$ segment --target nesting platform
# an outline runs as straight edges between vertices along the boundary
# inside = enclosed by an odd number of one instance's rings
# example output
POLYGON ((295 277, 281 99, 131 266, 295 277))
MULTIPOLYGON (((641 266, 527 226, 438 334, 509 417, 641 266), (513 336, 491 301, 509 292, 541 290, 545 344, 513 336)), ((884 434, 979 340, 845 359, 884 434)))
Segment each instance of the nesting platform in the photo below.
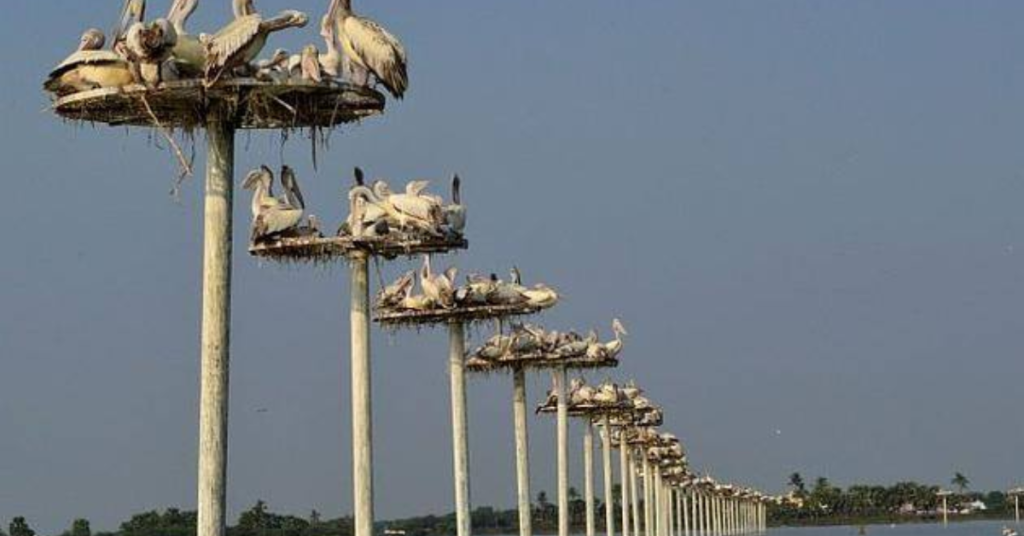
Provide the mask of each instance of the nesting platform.
POLYGON ((377 309, 374 316, 374 321, 387 326, 419 326, 436 324, 469 323, 536 314, 545 309, 544 307, 512 304, 508 305, 461 306, 448 309, 412 310, 377 309))
POLYGON ((301 262, 322 263, 350 257, 354 254, 360 253, 391 259, 403 256, 412 256, 424 254, 438 254, 468 248, 468 241, 461 237, 449 238, 396 239, 384 237, 362 237, 340 236, 330 237, 305 236, 301 237, 285 237, 259 243, 249 246, 249 253, 256 257, 279 262, 301 262))
MULTIPOLYGON (((585 404, 570 404, 567 408, 568 415, 572 417, 601 417, 599 416, 618 414, 632 410, 622 403, 604 404, 583 403, 585 404)), ((536 412, 548 414, 557 413, 558 408, 556 404, 543 404, 537 408, 536 412)))
POLYGON ((597 360, 588 358, 584 355, 579 356, 557 357, 541 352, 525 354, 514 354, 510 356, 489 360, 470 355, 467 361, 467 370, 476 373, 486 373, 521 369, 554 370, 564 367, 568 369, 589 369, 612 368, 619 366, 619 360, 615 358, 597 360))
POLYGON ((203 128, 212 104, 224 107, 239 129, 277 129, 328 128, 382 113, 385 106, 385 96, 373 89, 331 81, 318 83, 299 80, 283 82, 268 82, 247 78, 221 81, 208 89, 201 80, 168 81, 154 88, 136 84, 117 88, 105 88, 81 92, 57 99, 52 106, 56 114, 68 120, 118 125, 186 129, 203 128))

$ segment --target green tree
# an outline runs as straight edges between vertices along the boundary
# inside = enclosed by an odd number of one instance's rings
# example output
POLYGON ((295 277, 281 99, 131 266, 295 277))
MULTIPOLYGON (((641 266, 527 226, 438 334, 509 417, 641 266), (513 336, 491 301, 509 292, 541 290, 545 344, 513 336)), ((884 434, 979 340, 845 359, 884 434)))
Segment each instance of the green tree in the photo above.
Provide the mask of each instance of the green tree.
POLYGON ((965 475, 958 471, 955 474, 951 482, 955 487, 957 487, 961 494, 965 492, 969 488, 970 482, 968 478, 965 475))
POLYGON ((804 496, 806 493, 806 488, 804 480, 799 472, 795 472, 790 475, 789 479, 788 486, 792 487, 794 492, 798 496, 804 496))
POLYGON ((92 536, 90 523, 87 519, 75 519, 72 525, 70 533, 70 536, 92 536))
POLYGON ((9 526, 9 532, 10 536, 35 536, 35 531, 31 529, 24 517, 19 516, 13 518, 9 526))

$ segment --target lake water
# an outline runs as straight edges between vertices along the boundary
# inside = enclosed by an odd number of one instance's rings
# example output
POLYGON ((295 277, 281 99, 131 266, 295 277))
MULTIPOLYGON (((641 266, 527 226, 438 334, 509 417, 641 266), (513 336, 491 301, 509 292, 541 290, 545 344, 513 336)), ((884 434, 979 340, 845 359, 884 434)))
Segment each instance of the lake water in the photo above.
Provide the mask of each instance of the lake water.
MULTIPOLYGON (((941 523, 933 524, 871 525, 866 526, 865 535, 870 536, 1001 536, 1002 527, 1007 526, 1024 533, 1024 527, 1017 527, 1011 521, 983 521, 956 523, 952 523, 944 527, 941 523)), ((781 528, 769 530, 768 536, 857 536, 860 528, 852 526, 838 526, 834 527, 781 528)))

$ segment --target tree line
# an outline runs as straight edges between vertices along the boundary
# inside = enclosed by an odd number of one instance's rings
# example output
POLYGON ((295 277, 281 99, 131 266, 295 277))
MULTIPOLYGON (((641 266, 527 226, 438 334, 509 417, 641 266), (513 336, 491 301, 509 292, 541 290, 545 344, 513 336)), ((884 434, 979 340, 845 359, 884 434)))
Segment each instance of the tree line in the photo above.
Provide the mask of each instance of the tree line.
MULTIPOLYGON (((825 477, 818 477, 810 487, 799 473, 793 473, 789 479, 789 500, 780 505, 770 505, 768 510, 769 524, 776 525, 856 524, 878 522, 907 522, 936 519, 941 516, 940 486, 924 484, 911 481, 899 482, 888 486, 859 484, 843 488, 834 485, 825 477)), ((948 508, 959 518, 1002 518, 1012 513, 1013 504, 1002 491, 979 492, 970 490, 970 480, 958 471, 950 481, 954 491, 947 499, 948 508), (984 503, 986 509, 963 514, 958 513, 966 509, 971 510, 970 505, 977 501, 984 503)))

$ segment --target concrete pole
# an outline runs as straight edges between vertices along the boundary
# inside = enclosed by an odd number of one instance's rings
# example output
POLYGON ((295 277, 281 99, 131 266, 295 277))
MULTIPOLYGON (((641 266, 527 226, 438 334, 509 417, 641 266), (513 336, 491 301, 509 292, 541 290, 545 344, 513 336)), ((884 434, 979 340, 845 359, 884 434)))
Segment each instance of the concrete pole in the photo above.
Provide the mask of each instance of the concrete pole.
POLYGON ((225 532, 226 479, 230 353, 230 311, 232 259, 232 221, 235 130, 221 111, 214 109, 210 113, 207 125, 207 153, 204 220, 203 296, 202 305, 200 411, 198 467, 198 503, 197 536, 223 536, 225 532))
POLYGON ((553 373, 557 400, 557 466, 558 488, 558 520, 559 536, 569 536, 570 527, 568 489, 569 485, 568 466, 568 421, 567 380, 566 368, 562 366, 553 373))
POLYGON ((690 525, 690 488, 680 488, 679 493, 682 497, 683 503, 683 536, 694 536, 690 525))
POLYGON ((662 509, 663 505, 662 498, 662 494, 659 469, 652 464, 647 465, 651 471, 652 517, 653 521, 652 524, 655 536, 665 536, 663 524, 662 509))
POLYGON ((943 521, 944 526, 948 525, 948 513, 947 498, 944 494, 942 498, 943 521))
POLYGON ((451 409, 453 444, 453 461, 457 530, 457 536, 471 536, 471 500, 466 390, 465 369, 465 332, 463 322, 449 323, 449 365, 451 396, 451 409))
POLYGON ((677 516, 678 536, 689 536, 688 517, 688 508, 686 494, 684 488, 677 488, 676 494, 677 502, 677 516))
POLYGON ((641 523, 640 508, 637 468, 635 452, 630 454, 630 483, 632 518, 633 536, 641 536, 641 523))
POLYGON ((1020 506, 1019 495, 1015 494, 1014 496, 1015 502, 1015 522, 1020 525, 1020 506))
POLYGON ((698 495, 697 507, 698 511, 700 535, 703 536, 709 536, 708 531, 707 500, 706 495, 701 491, 698 495))
POLYGON ((722 536, 721 527, 720 505, 719 498, 716 494, 711 496, 712 518, 712 534, 715 536, 722 536))
POLYGON ((650 464, 645 449, 641 448, 639 451, 642 457, 644 504, 644 536, 655 536, 652 525, 653 512, 652 511, 651 488, 652 481, 650 464))
POLYGON ((372 425, 371 369, 370 356, 369 297, 368 254, 357 251, 350 260, 351 272, 351 377, 353 462, 354 536, 373 536, 374 516, 372 425))
POLYGON ((619 444, 620 454, 620 491, 622 536, 630 536, 630 512, 631 494, 630 475, 631 465, 629 461, 629 451, 624 427, 620 433, 620 440, 619 444))
POLYGON ((613 484, 611 447, 611 430, 609 417, 605 415, 602 422, 603 435, 602 438, 602 452, 605 505, 605 522, 606 536, 616 536, 615 524, 614 499, 612 490, 613 484))
POLYGON ((596 536, 596 528, 594 490, 594 478, 593 455, 594 448, 593 425, 588 417, 585 421, 584 448, 584 490, 586 521, 586 531, 587 536, 596 536))
POLYGON ((517 482, 520 536, 532 536, 532 513, 529 466, 529 451, 525 371, 521 367, 514 370, 513 383, 513 401, 516 456, 517 482))

